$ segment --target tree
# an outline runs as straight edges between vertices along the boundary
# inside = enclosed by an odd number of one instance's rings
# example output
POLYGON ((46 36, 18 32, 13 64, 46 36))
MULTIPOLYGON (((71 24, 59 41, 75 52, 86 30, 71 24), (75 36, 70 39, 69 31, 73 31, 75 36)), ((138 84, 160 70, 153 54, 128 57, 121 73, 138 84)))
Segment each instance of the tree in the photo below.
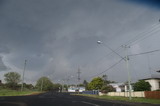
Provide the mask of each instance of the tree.
POLYGON ((85 79, 83 82, 83 87, 84 85, 85 89, 87 89, 88 83, 85 79))
POLYGON ((133 85, 134 89, 134 91, 150 91, 151 89, 151 85, 147 82, 144 81, 144 80, 140 80, 133 85))
POLYGON ((53 84, 50 80, 50 79, 46 77, 42 77, 39 79, 38 80, 36 84, 36 88, 39 90, 41 90, 48 91, 53 89, 53 84))
POLYGON ((103 87, 102 85, 101 92, 105 93, 110 92, 111 92, 115 91, 115 87, 114 89, 111 85, 104 85, 103 87))
POLYGON ((34 88, 35 87, 31 84, 29 84, 23 83, 23 85, 25 88, 30 90, 34 88))
POLYGON ((88 85, 88 89, 91 90, 98 90, 102 88, 103 84, 103 79, 99 77, 93 79, 92 80, 88 85))
POLYGON ((20 77, 21 77, 19 73, 15 72, 9 72, 4 75, 5 78, 4 79, 6 82, 7 87, 14 89, 16 89, 16 86, 17 88, 19 81, 20 83, 20 77))
POLYGON ((62 89, 62 85, 58 83, 56 84, 54 84, 53 87, 53 91, 61 91, 62 89))
POLYGON ((107 75, 105 74, 106 75, 102 75, 102 78, 105 86, 106 85, 108 84, 107 78, 107 75))
POLYGON ((115 81, 112 81, 108 80, 108 76, 105 74, 103 75, 102 76, 102 80, 103 78, 104 85, 108 85, 110 83, 115 83, 115 81))

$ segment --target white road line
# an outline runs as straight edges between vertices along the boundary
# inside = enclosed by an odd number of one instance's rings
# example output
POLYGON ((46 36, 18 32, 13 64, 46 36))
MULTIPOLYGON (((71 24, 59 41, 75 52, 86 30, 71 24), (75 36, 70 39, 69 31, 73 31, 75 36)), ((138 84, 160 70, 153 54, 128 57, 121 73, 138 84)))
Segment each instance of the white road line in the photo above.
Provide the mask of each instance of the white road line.
POLYGON ((94 106, 99 106, 101 105, 94 104, 89 102, 81 101, 83 103, 88 104, 94 106))

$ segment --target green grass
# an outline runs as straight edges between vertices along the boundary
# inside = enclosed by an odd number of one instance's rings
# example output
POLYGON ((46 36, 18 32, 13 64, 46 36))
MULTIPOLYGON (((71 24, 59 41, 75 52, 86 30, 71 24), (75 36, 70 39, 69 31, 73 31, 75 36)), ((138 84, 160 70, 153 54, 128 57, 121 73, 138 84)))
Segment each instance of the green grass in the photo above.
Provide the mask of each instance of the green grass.
POLYGON ((144 103, 158 104, 160 104, 160 100, 156 99, 152 99, 142 98, 136 97, 135 99, 135 97, 130 100, 128 99, 130 98, 125 97, 111 96, 104 95, 104 96, 93 95, 83 94, 79 94, 80 96, 84 96, 96 98, 100 99, 111 100, 124 101, 131 102, 144 103))
POLYGON ((34 91, 20 91, 12 90, 4 89, 0 89, 0 96, 16 96, 29 95, 40 93, 42 92, 34 91))

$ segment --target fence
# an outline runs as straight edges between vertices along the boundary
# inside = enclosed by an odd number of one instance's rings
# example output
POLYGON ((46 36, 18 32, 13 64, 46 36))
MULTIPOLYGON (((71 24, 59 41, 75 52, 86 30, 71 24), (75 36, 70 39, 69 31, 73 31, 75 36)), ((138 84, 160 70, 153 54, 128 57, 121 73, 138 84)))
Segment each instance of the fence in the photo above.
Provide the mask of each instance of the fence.
MULTIPOLYGON (((115 96, 120 96, 129 97, 129 92, 108 92, 107 94, 99 93, 100 97, 102 95, 115 96)), ((131 92, 131 97, 145 97, 145 95, 143 91, 141 92, 131 92)))
POLYGON ((145 96, 146 98, 155 99, 160 99, 160 91, 145 91, 145 96))

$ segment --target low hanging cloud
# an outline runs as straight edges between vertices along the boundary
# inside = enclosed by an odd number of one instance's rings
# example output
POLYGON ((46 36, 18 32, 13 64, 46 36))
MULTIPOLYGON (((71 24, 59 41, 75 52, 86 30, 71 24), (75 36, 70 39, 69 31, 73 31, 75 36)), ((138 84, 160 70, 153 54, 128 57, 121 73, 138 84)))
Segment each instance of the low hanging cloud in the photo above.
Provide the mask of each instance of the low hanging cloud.
POLYGON ((0 57, 0 71, 8 71, 9 69, 4 63, 1 56, 0 57))
MULTIPOLYGON (((0 3, 0 23, 0 71, 6 71, 9 69, 8 66, 12 68, 11 71, 15 71, 22 73, 24 66, 24 60, 27 60, 25 80, 30 82, 34 81, 42 76, 48 76, 56 80, 62 79, 67 76, 72 75, 77 76, 77 71, 79 66, 82 72, 81 79, 86 79, 91 76, 100 73, 119 60, 120 58, 113 53, 111 56, 105 56, 112 52, 101 45, 97 45, 97 40, 103 40, 103 42, 107 44, 114 50, 118 47, 129 40, 134 38, 137 35, 133 32, 139 33, 147 28, 158 21, 156 21, 159 17, 159 11, 147 6, 136 4, 132 5, 133 2, 126 2, 122 0, 52 0, 18 0, 14 1, 10 0, 6 1, 7 0, 1 0, 0 3)), ((145 48, 153 50, 159 47, 159 38, 155 36, 155 38, 149 41, 150 43, 144 41, 144 44, 138 44, 133 46, 130 50, 131 53, 137 53, 147 51, 145 48)), ((116 67, 120 75, 125 77, 116 77, 117 81, 122 81, 126 80, 124 72, 123 64, 116 67)), ((117 76, 117 72, 111 70, 110 73, 103 73, 108 75, 109 76, 117 76)), ((121 51, 116 51, 124 57, 124 50, 121 49, 121 51)), ((144 72, 143 76, 147 75, 142 67, 139 68, 144 72)), ((114 77, 110 77, 112 81, 116 79, 114 77)), ((160 66, 158 60, 156 66, 160 66)), ((145 63, 142 59, 141 63, 145 63)))

